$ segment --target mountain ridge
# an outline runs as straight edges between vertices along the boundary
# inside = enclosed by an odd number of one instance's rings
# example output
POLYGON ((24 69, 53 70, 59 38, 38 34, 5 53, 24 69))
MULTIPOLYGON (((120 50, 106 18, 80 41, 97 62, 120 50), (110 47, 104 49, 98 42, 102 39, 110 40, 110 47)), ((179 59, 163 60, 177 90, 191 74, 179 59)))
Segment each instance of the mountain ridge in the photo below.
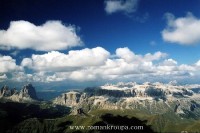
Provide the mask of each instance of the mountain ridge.
POLYGON ((63 93, 58 97, 55 98, 51 101, 42 101, 34 102, 33 97, 35 96, 29 90, 35 88, 31 85, 26 85, 19 91, 15 91, 5 86, 1 90, 1 94, 5 100, 5 102, 0 102, 1 107, 0 112, 0 116, 2 118, 2 129, 5 130, 15 132, 30 132, 34 133, 37 129, 38 132, 50 132, 55 133, 56 131, 71 132, 76 131, 70 129, 69 126, 83 125, 87 126, 104 124, 109 122, 111 117, 114 121, 110 121, 110 123, 121 124, 117 122, 118 118, 130 121, 134 118, 145 122, 144 124, 152 129, 156 132, 181 132, 182 130, 187 131, 199 131, 198 127, 200 116, 200 112, 199 85, 184 85, 155 83, 148 83, 138 84, 134 82, 128 83, 121 83, 115 84, 108 84, 97 87, 88 87, 83 90, 73 90, 63 93), (28 101, 26 100, 22 100, 11 102, 8 100, 12 95, 23 96, 24 99, 33 99, 28 101), (13 123, 13 117, 19 116, 20 120, 21 121, 13 123), (5 122, 13 124, 11 129, 8 126, 4 129, 5 122), (18 112, 14 111, 12 110, 17 107, 18 112), (104 119, 104 116, 108 116, 109 119, 104 119), (22 115, 17 113, 23 111, 22 115), (5 93, 2 93, 3 89, 5 93))
POLYGON ((138 84, 134 82, 125 83, 121 83, 123 82, 114 85, 112 84, 108 84, 98 87, 91 87, 85 88, 83 92, 76 91, 72 91, 64 93, 60 96, 56 98, 51 101, 55 104, 71 107, 74 112, 79 108, 83 108, 84 110, 89 111, 95 109, 104 109, 113 110, 111 109, 117 110, 132 109, 145 110, 152 114, 160 114, 165 113, 168 111, 172 111, 177 114, 186 117, 192 114, 197 117, 200 118, 198 114, 200 111, 200 94, 193 90, 200 88, 200 85, 177 85, 169 83, 168 84, 156 83, 150 83, 138 84))
POLYGON ((20 91, 16 91, 18 90, 14 88, 13 89, 9 89, 9 87, 5 85, 1 88, 0 93, 0 99, 5 100, 5 101, 8 100, 16 102, 30 102, 37 101, 38 99, 37 95, 36 94, 35 88, 32 86, 33 85, 29 83, 29 84, 24 85, 20 91))

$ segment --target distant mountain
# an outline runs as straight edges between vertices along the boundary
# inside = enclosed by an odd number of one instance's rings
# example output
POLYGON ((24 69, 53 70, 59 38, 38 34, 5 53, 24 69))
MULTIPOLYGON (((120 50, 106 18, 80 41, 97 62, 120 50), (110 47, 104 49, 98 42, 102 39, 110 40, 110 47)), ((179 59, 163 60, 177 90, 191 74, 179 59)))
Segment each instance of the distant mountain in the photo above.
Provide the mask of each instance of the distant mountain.
POLYGON ((36 94, 35 88, 31 85, 33 84, 26 84, 28 85, 24 85, 20 91, 17 91, 14 87, 13 89, 9 89, 9 87, 5 85, 1 88, 0 93, 0 100, 3 101, 7 101, 22 102, 30 102, 36 100, 38 100, 38 98, 36 94))
POLYGON ((119 83, 115 85, 113 84, 107 84, 103 86, 97 87, 90 87, 86 88, 83 92, 75 91, 64 93, 60 96, 54 99, 52 103, 60 105, 68 106, 73 108, 75 113, 77 108, 82 108, 87 111, 90 111, 96 109, 122 110, 127 109, 134 109, 147 111, 151 114, 162 114, 171 111, 181 116, 186 117, 191 117, 200 118, 200 94, 195 91, 200 89, 200 85, 184 85, 184 86, 172 84, 173 83, 166 84, 158 83, 160 82, 155 83, 151 83, 147 82, 143 84, 138 84, 134 82, 127 83, 119 83))
MULTIPOLYGON (((77 132, 111 132, 111 130, 101 130, 97 129, 91 130, 71 129, 71 127, 79 125, 90 126, 105 126, 109 125, 120 126, 142 126, 145 130, 133 130, 136 132, 162 132, 166 133, 171 132, 180 132, 184 131, 193 132, 200 132, 199 128, 200 118, 200 85, 178 85, 174 81, 167 84, 158 83, 151 83, 147 82, 142 84, 138 84, 134 82, 124 83, 121 82, 116 84, 108 84, 97 87, 88 87, 80 91, 71 91, 65 92, 51 101, 37 101, 38 97, 34 87, 30 84, 24 85, 21 90, 11 89, 7 86, 3 86, 0 91, 0 132, 23 133, 37 133, 35 132, 44 133, 77 132)), ((47 92, 55 92, 52 90, 46 90, 47 92)), ((115 132, 122 132, 121 129, 115 132)))
POLYGON ((33 99, 38 99, 36 95, 36 93, 35 88, 31 85, 33 84, 28 84, 24 86, 23 86, 22 90, 20 92, 21 97, 29 97, 33 99))

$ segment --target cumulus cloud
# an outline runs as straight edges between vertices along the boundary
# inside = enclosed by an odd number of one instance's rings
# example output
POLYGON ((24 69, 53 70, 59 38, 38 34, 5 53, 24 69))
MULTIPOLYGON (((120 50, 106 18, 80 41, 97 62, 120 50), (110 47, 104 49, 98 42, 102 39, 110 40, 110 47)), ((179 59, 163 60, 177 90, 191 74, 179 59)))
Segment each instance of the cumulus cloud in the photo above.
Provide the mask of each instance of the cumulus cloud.
POLYGON ((117 13, 115 12, 120 12, 131 13, 136 11, 137 9, 138 1, 140 0, 109 0, 105 1, 105 10, 108 14, 117 13))
POLYGON ((179 64, 175 59, 168 58, 167 54, 162 52, 158 51, 154 53, 149 53, 141 55, 135 53, 126 47, 122 48, 117 48, 114 54, 112 54, 103 48, 102 47, 90 48, 92 49, 87 48, 80 50, 71 50, 67 53, 62 53, 57 51, 53 51, 49 52, 43 54, 33 55, 29 58, 24 58, 21 62, 20 66, 16 65, 15 61, 12 57, 8 56, 0 56, 0 70, 1 80, 7 78, 5 74, 12 74, 11 79, 16 81, 39 82, 72 81, 84 82, 87 81, 111 81, 115 80, 122 81, 126 80, 145 81, 155 81, 163 79, 171 80, 190 79, 196 76, 200 76, 199 69, 200 71, 200 61, 190 65, 186 64, 179 64))
POLYGON ((5 74, 1 75, 0 76, 0 82, 6 80, 7 79, 7 75, 5 74))
POLYGON ((198 60, 195 64, 196 66, 200 66, 200 60, 198 60))
POLYGON ((48 71, 71 71, 80 68, 85 67, 98 66, 103 65, 108 57, 109 57, 110 53, 103 48, 101 47, 95 47, 97 48, 90 49, 86 48, 81 50, 71 50, 66 54, 56 51, 52 51, 42 55, 32 55, 32 58, 24 58, 21 63, 22 66, 32 68, 39 71, 39 70, 48 71))
POLYGON ((0 56, 0 73, 5 73, 10 72, 17 71, 21 69, 20 66, 16 65, 16 60, 14 59, 10 56, 0 56))
POLYGON ((136 55, 131 51, 131 50, 126 47, 124 48, 117 48, 116 51, 116 55, 120 58, 124 59, 125 61, 130 62, 136 60, 137 60, 141 57, 136 55))
POLYGON ((177 61, 176 61, 172 59, 167 59, 163 61, 164 62, 160 64, 162 65, 167 66, 176 66, 177 65, 177 61))
POLYGON ((32 60, 29 58, 24 58, 21 63, 22 68, 23 67, 27 67, 31 68, 33 64, 32 65, 32 60))
POLYGON ((112 80, 124 77, 130 77, 127 75, 139 75, 149 73, 155 73, 157 67, 152 63, 155 61, 161 60, 168 55, 159 51, 152 54, 148 53, 144 55, 137 55, 127 47, 123 48, 117 48, 114 57, 114 59, 109 52, 103 48, 99 47, 90 49, 86 48, 81 50, 71 50, 66 54, 56 51, 49 52, 45 54, 39 55, 34 55, 30 58, 24 58, 21 63, 21 66, 31 69, 35 70, 35 72, 31 78, 36 80, 48 82, 57 81, 69 80, 78 81, 88 81, 101 80, 99 79, 106 80, 112 80))
POLYGON ((12 77, 11 78, 12 81, 23 82, 34 82, 32 81, 37 82, 46 82, 44 80, 40 80, 40 78, 33 76, 35 74, 30 74, 26 73, 23 71, 16 71, 18 72, 14 72, 10 73, 12 77))
POLYGON ((75 26, 69 25, 67 26, 61 23, 61 21, 48 21, 45 23, 39 26, 35 25, 34 24, 27 21, 20 20, 22 21, 11 21, 10 24, 9 28, 6 30, 0 30, 0 48, 5 49, 17 48, 20 49, 28 49, 26 48, 33 49, 39 51, 40 51, 63 50, 72 47, 79 46, 83 44, 81 39, 77 34, 76 32, 77 30, 75 26))
POLYGON ((125 60, 127 62, 136 62, 134 63, 140 62, 151 61, 158 60, 167 56, 167 54, 165 53, 161 53, 160 51, 153 53, 155 54, 148 53, 143 56, 141 55, 137 55, 131 51, 131 50, 126 47, 124 48, 118 48, 116 51, 116 55, 121 58, 125 60))
POLYGON ((173 43, 177 43, 181 45, 191 45, 198 44, 200 41, 200 19, 195 17, 192 13, 187 13, 187 15, 185 17, 175 18, 174 14, 168 13, 165 15, 167 19, 167 26, 162 32, 162 36, 163 40, 169 42, 173 43))

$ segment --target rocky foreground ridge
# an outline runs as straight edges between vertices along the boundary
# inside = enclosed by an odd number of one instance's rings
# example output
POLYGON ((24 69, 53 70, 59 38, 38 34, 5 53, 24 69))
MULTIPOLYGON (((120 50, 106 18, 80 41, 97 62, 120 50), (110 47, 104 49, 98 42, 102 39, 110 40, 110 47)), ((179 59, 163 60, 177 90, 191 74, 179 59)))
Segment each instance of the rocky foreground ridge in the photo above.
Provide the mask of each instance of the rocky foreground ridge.
POLYGON ((200 117, 200 85, 176 85, 175 83, 171 82, 167 84, 158 83, 151 83, 147 82, 143 84, 138 84, 134 82, 130 82, 128 83, 119 83, 115 85, 113 84, 107 84, 103 86, 97 87, 90 87, 81 92, 77 91, 72 91, 64 93, 60 96, 54 99, 53 102, 55 104, 62 105, 70 107, 75 110, 81 108, 88 112, 93 109, 108 109, 112 110, 135 109, 146 111, 150 113, 157 114, 161 114, 170 111, 172 111, 178 114, 189 116, 193 115, 195 117, 200 117))
POLYGON ((14 89, 9 89, 9 87, 5 85, 1 88, 0 93, 0 100, 3 101, 3 100, 7 101, 11 100, 9 101, 20 102, 30 102, 34 101, 38 99, 36 93, 35 88, 31 85, 33 84, 27 84, 26 86, 25 84, 19 92, 17 89, 13 88, 14 89))

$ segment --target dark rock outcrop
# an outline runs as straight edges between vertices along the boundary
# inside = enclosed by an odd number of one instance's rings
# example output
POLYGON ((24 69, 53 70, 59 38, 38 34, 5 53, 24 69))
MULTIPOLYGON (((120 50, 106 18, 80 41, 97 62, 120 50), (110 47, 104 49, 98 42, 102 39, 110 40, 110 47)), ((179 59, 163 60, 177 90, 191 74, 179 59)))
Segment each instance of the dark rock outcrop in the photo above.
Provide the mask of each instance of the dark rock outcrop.
POLYGON ((10 91, 8 86, 4 85, 1 89, 0 96, 3 97, 7 97, 11 95, 11 91, 10 91))
POLYGON ((16 91, 18 90, 14 88, 13 89, 9 89, 9 87, 5 85, 1 88, 0 93, 0 98, 4 99, 6 101, 10 101, 21 102, 25 101, 38 100, 35 89, 32 85, 33 84, 28 84, 24 86, 23 87, 20 91, 16 91))
POLYGON ((136 94, 135 90, 122 90, 124 91, 120 90, 112 90, 102 89, 99 87, 88 87, 83 91, 86 92, 88 96, 98 96, 105 95, 115 97, 119 97, 117 98, 124 97, 134 97, 136 94))
POLYGON ((23 97, 29 97, 33 99, 38 99, 36 93, 35 88, 31 85, 33 84, 28 84, 24 86, 23 86, 22 90, 21 90, 19 95, 21 95, 23 97))

